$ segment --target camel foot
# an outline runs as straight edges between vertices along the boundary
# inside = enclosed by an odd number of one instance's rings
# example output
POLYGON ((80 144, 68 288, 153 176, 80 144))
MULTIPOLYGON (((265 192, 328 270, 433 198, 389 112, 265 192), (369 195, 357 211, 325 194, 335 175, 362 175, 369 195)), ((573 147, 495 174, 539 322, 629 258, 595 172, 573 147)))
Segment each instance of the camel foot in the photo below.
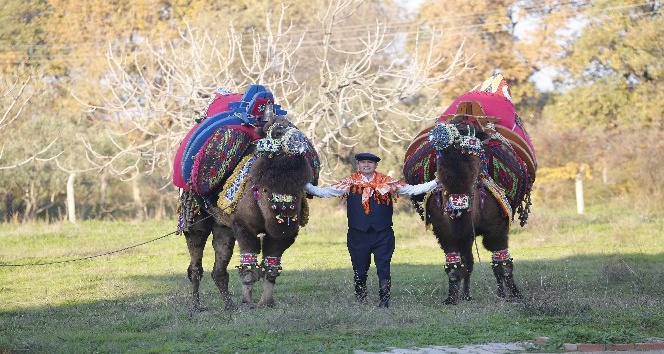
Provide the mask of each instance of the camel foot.
POLYGON ((241 306, 241 308, 246 309, 254 309, 256 308, 256 304, 253 302, 242 301, 241 306))
POLYGON ((258 307, 262 308, 266 307, 270 308, 274 308, 276 305, 275 301, 274 300, 270 300, 268 301, 261 301, 258 303, 258 307))
POLYGON ((238 307, 233 301, 229 301, 225 302, 224 310, 227 311, 235 311, 239 308, 238 307))
POLYGON ((200 302, 193 302, 191 307, 191 311, 194 312, 202 312, 206 310, 202 305, 200 302))
POLYGON ((456 305, 458 304, 458 300, 454 298, 450 297, 449 297, 443 301, 443 304, 446 305, 456 305))
POLYGON ((505 299, 509 302, 518 303, 523 301, 523 297, 521 294, 517 294, 515 295, 511 295, 509 298, 505 299))

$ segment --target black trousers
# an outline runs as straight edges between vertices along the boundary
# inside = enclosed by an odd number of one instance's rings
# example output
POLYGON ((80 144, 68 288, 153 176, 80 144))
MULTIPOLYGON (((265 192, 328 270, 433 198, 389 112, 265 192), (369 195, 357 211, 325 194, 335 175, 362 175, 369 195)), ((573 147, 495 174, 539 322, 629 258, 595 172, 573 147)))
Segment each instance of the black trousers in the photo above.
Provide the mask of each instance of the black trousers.
POLYGON ((350 228, 348 229, 347 238, 347 245, 353 267, 355 279, 366 280, 371 261, 371 255, 373 254, 379 280, 390 280, 391 276, 390 269, 391 259, 395 249, 395 236, 392 227, 387 228, 379 231, 371 228, 366 232, 350 228))

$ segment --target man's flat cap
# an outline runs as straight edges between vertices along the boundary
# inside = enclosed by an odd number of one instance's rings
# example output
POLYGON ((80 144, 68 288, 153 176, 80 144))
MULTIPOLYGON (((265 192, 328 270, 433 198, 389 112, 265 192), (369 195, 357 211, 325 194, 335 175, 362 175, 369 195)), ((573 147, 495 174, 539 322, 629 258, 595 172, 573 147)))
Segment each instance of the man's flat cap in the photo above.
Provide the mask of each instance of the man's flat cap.
POLYGON ((359 153, 355 155, 355 158, 357 161, 368 160, 376 162, 378 162, 381 160, 380 157, 370 153, 359 153))

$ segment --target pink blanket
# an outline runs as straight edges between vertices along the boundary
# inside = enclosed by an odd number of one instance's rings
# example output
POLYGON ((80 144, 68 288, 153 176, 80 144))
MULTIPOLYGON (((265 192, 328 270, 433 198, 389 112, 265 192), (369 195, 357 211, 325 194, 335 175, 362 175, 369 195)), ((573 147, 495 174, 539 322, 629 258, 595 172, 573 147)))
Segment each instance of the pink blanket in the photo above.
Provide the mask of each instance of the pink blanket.
POLYGON ((465 101, 475 101, 479 102, 487 116, 493 116, 501 119, 497 124, 511 130, 521 137, 528 145, 535 164, 536 160, 535 150, 529 137, 516 113, 515 108, 511 100, 511 93, 503 76, 499 74, 491 77, 471 90, 471 91, 460 96, 449 106, 437 121, 438 122, 443 121, 445 116, 455 114, 459 103, 465 101))

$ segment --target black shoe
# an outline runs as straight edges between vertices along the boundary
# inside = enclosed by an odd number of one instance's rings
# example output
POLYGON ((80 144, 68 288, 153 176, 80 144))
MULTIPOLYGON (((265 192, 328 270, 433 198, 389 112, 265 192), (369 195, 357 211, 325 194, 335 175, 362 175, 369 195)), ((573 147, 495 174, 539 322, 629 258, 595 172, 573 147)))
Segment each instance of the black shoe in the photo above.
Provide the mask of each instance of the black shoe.
POLYGON ((387 279, 382 279, 378 281, 380 286, 379 291, 379 295, 380 301, 378 307, 381 308, 389 308, 390 297, 391 287, 391 280, 387 279))
POLYGON ((367 295, 366 278, 365 280, 361 280, 355 279, 355 296, 357 301, 362 304, 366 304, 367 303, 367 299, 368 293, 367 295))

